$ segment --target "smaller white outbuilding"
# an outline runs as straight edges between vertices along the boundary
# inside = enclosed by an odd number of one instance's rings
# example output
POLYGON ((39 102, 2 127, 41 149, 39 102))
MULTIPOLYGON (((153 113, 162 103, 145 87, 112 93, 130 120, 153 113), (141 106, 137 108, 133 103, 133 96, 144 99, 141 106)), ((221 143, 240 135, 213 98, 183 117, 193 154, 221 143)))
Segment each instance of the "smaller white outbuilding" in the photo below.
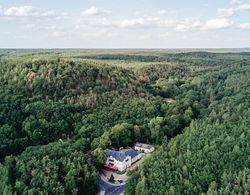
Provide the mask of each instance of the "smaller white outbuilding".
POLYGON ((150 153, 154 151, 154 147, 151 145, 137 142, 135 145, 135 150, 140 151, 138 152, 150 153))

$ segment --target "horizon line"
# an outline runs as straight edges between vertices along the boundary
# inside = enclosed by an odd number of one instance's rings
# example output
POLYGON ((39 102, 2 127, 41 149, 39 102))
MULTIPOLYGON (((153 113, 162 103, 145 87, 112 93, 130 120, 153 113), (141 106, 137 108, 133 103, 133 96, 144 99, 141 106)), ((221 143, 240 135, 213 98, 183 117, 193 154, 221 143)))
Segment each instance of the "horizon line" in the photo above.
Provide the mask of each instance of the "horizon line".
POLYGON ((98 50, 96 49, 103 50, 127 50, 125 49, 134 50, 132 49, 137 50, 157 50, 161 49, 165 50, 183 49, 250 49, 250 47, 182 47, 162 48, 153 47, 151 48, 147 47, 143 48, 123 47, 120 48, 116 47, 111 48, 99 47, 101 48, 95 47, 91 48, 77 47, 26 47, 6 47, 7 48, 2 47, 2 49, 0 46, 0 50, 8 50, 14 49, 19 50, 17 49, 28 50, 48 49, 46 50, 55 49, 74 49, 91 50, 98 50))

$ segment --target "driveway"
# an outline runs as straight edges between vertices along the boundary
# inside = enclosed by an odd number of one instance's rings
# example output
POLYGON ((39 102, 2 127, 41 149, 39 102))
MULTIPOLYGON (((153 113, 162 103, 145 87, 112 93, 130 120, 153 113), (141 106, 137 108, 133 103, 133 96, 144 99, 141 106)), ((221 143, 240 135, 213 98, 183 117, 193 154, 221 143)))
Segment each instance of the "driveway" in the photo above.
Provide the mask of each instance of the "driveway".
POLYGON ((118 181, 116 180, 121 180, 125 182, 128 180, 128 175, 127 177, 126 173, 122 174, 118 174, 112 171, 106 170, 102 170, 102 174, 101 175, 107 179, 108 181, 111 175, 113 175, 115 180, 118 181))
POLYGON ((103 177, 99 177, 99 183, 100 191, 101 189, 100 195, 117 195, 124 194, 125 184, 126 183, 118 184, 112 184, 108 182, 103 179, 101 178, 103 177))

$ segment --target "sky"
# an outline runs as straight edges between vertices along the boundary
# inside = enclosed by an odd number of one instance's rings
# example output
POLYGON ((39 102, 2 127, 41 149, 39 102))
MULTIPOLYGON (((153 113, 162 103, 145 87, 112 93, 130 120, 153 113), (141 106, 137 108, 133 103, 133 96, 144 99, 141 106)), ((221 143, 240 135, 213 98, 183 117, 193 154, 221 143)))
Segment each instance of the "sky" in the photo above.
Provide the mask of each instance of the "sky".
POLYGON ((231 48, 250 47, 250 0, 139 0, 39 0, 0 0, 0 48, 231 48))

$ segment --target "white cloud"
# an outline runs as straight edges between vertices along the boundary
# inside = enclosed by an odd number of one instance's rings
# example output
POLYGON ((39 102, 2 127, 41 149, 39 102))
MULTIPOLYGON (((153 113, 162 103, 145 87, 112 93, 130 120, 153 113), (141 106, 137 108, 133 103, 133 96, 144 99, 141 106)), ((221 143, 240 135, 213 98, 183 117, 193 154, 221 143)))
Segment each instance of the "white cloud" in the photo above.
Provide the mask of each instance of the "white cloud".
POLYGON ((156 27, 163 28, 174 27, 178 22, 178 21, 174 19, 170 19, 160 18, 162 19, 155 20, 154 23, 156 27))
POLYGON ((231 0, 230 3, 233 4, 241 4, 243 2, 240 0, 231 0))
POLYGON ((233 3, 231 4, 238 4, 237 7, 231 8, 220 8, 216 11, 220 14, 220 16, 226 17, 227 16, 231 16, 235 14, 237 12, 243 11, 247 11, 250 10, 250 4, 245 4, 240 1, 236 1, 233 3))
POLYGON ((117 23, 117 26, 120 27, 125 28, 134 27, 138 27, 145 26, 146 24, 146 20, 143 18, 138 18, 134 19, 125 19, 117 23))
POLYGON ((230 16, 234 15, 234 14, 236 10, 233 8, 227 8, 229 9, 224 8, 220 8, 216 11, 222 16, 230 16))
POLYGON ((103 27, 113 27, 116 25, 114 25, 112 20, 105 17, 99 18, 100 17, 96 18, 81 18, 83 17, 76 19, 77 24, 80 28, 80 26, 86 26, 84 27, 88 26, 103 27))
POLYGON ((50 17, 55 16, 55 13, 51 11, 42 11, 39 9, 32 6, 21 6, 17 7, 11 7, 3 10, 2 16, 9 17, 50 17))
POLYGON ((219 29, 230 27, 233 23, 233 22, 226 18, 218 18, 214 19, 208 20, 205 22, 205 24, 203 28, 204 30, 208 30, 219 29))
POLYGON ((88 15, 93 16, 97 15, 110 14, 111 12, 107 10, 101 10, 94 6, 91 6, 91 7, 87 9, 82 12, 83 15, 88 15))
POLYGON ((237 10, 244 10, 242 11, 246 10, 250 10, 250 4, 242 4, 238 6, 237 10))
POLYGON ((174 29, 178 31, 186 31, 192 29, 198 29, 202 27, 203 26, 202 22, 191 18, 186 18, 182 20, 171 19, 164 17, 159 17, 147 16, 149 17, 131 18, 127 18, 120 20, 114 20, 110 18, 81 18, 77 20, 79 26, 80 25, 90 26, 101 27, 109 27, 133 29, 140 28, 170 28, 174 29))
POLYGON ((250 30, 250 23, 242 23, 244 24, 240 24, 239 27, 240 28, 246 30, 250 30))
POLYGON ((105 17, 97 20, 96 21, 97 26, 98 24, 102 26, 112 26, 113 25, 111 20, 110 20, 105 17))
POLYGON ((83 14, 88 15, 95 15, 99 14, 99 9, 93 6, 88 9, 82 12, 83 14))
POLYGON ((203 24, 199 21, 195 20, 191 18, 185 18, 183 21, 179 22, 175 28, 176 31, 183 31, 181 32, 187 31, 192 29, 201 27, 202 25, 203 24))
POLYGON ((175 20, 170 19, 163 17, 154 17, 150 16, 148 17, 134 18, 130 19, 126 19, 118 21, 113 22, 114 26, 122 28, 146 28, 144 27, 151 28, 161 28, 174 27, 177 21, 175 20))
POLYGON ((247 11, 250 10, 250 4, 244 3, 242 1, 236 0, 232 0, 231 3, 232 4, 237 4, 237 7, 225 8, 221 8, 217 9, 217 11, 220 15, 221 16, 225 17, 227 16, 231 16, 235 14, 237 12, 243 11, 247 11))
POLYGON ((164 18, 154 17, 150 17, 130 18, 126 18, 119 20, 115 20, 110 18, 106 18, 105 17, 101 18, 81 18, 77 19, 78 24, 83 25, 87 25, 101 27, 107 27, 126 28, 157 28, 174 27, 174 24, 177 22, 174 20, 166 19, 164 18))

